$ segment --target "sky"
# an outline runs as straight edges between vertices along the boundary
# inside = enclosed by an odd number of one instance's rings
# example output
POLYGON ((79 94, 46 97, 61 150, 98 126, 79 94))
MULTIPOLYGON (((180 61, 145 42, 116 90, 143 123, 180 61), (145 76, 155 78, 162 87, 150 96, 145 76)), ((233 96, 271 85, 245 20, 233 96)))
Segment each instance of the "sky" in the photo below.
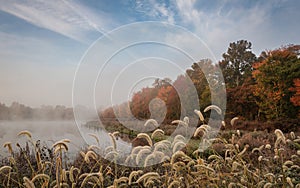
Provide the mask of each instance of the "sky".
POLYGON ((144 0, 113 1, 109 0, 53 0, 49 1, 35 0, 0 0, 0 102, 9 105, 14 101, 34 107, 42 105, 55 105, 60 104, 68 106, 75 104, 89 105, 93 102, 98 106, 105 106, 119 103, 130 97, 134 91, 151 83, 156 78, 169 77, 174 80, 176 76, 201 58, 209 58, 216 62, 221 59, 230 42, 234 42, 243 39, 252 42, 253 52, 258 56, 262 50, 271 50, 287 44, 300 44, 300 0, 279 0, 267 1, 245 0, 217 0, 213 1, 201 0, 144 0), (191 60, 187 55, 193 56, 191 60))

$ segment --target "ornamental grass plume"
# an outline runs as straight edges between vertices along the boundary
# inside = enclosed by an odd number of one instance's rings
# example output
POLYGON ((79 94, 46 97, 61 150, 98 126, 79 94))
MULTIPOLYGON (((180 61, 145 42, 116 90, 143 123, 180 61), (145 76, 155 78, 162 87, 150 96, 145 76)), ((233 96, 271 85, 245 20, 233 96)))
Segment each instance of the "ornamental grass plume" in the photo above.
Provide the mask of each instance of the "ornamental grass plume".
POLYGON ((100 142, 98 136, 96 134, 90 133, 88 135, 95 139, 98 145, 99 145, 100 142))
POLYGON ((232 118, 230 122, 231 126, 234 126, 235 122, 240 118, 237 117, 233 117, 235 118, 232 118))
POLYGON ((277 140, 279 140, 283 142, 285 144, 286 143, 286 139, 283 133, 280 129, 276 129, 274 132, 277 138, 277 140))
POLYGON ((129 179, 129 178, 124 176, 122 177, 121 177, 117 179, 114 180, 114 185, 115 187, 119 187, 119 184, 123 183, 125 186, 127 181, 128 183, 129 179))
POLYGON ((26 188, 35 188, 35 186, 33 182, 28 178, 27 177, 23 177, 24 185, 26 188))
POLYGON ((184 127, 188 127, 188 125, 185 121, 179 120, 175 120, 170 123, 172 124, 176 124, 180 125, 184 127))
POLYGON ((184 117, 183 121, 188 125, 189 125, 189 117, 185 116, 187 117, 184 117))
POLYGON ((27 137, 31 139, 32 137, 32 136, 31 132, 27 130, 22 130, 24 131, 20 131, 17 135, 18 136, 26 135, 27 137))
POLYGON ((13 154, 12 143, 10 142, 5 142, 3 145, 4 148, 8 147, 6 148, 8 148, 8 152, 12 155, 13 154))
POLYGON ((174 153, 180 150, 186 146, 186 144, 184 142, 180 141, 179 141, 175 143, 172 149, 173 154, 174 153))
POLYGON ((146 140, 150 146, 153 146, 153 144, 152 140, 149 136, 148 134, 144 133, 139 133, 136 138, 142 138, 146 139, 146 140))
POLYGON ((165 156, 166 155, 162 152, 158 151, 154 151, 154 152, 147 156, 145 159, 144 163, 144 167, 146 167, 150 165, 154 165, 155 164, 160 163, 165 156))
POLYGON ((155 128, 159 126, 158 122, 154 119, 149 119, 145 122, 144 127, 149 127, 147 126, 153 125, 155 128))
POLYGON ((156 172, 149 172, 145 174, 140 177, 136 182, 139 183, 143 181, 144 181, 144 183, 145 185, 147 181, 151 178, 153 178, 159 180, 160 175, 156 172))
POLYGON ((154 151, 162 151, 166 152, 170 150, 169 146, 166 144, 162 142, 156 142, 158 143, 154 144, 154 151))
POLYGON ((204 109, 204 112, 206 112, 210 110, 215 110, 220 116, 222 113, 222 111, 218 106, 214 105, 210 105, 204 109))
POLYGON ((109 133, 110 138, 112 143, 112 145, 114 149, 115 151, 117 147, 116 140, 116 139, 114 135, 115 134, 109 133))
POLYGON ((142 170, 138 170, 136 171, 132 171, 129 176, 128 185, 130 186, 132 183, 133 179, 134 179, 138 176, 144 172, 142 170))
POLYGON ((271 145, 270 144, 266 144, 265 147, 265 148, 270 150, 271 149, 271 145))
POLYGON ((139 165, 141 161, 141 159, 146 158, 146 156, 152 153, 152 151, 148 149, 143 149, 139 151, 136 157, 136 165, 139 165))
POLYGON ((240 153, 239 152, 237 156, 242 157, 240 156, 244 155, 249 147, 249 145, 247 143, 244 147, 244 148, 240 153))
POLYGON ((196 129, 193 136, 195 137, 201 132, 203 132, 203 134, 207 134, 211 129, 212 128, 208 125, 204 124, 202 125, 196 129))
MULTIPOLYGON (((131 154, 137 154, 140 150, 144 148, 144 146, 136 146, 138 147, 134 147, 131 152, 131 154)), ((150 147, 149 149, 151 149, 150 147)))
POLYGON ((52 148, 54 148, 54 154, 57 154, 62 152, 63 150, 68 151, 68 147, 67 143, 69 142, 65 142, 64 138, 63 140, 58 141, 52 145, 52 148))
POLYGON ((88 151, 85 155, 84 160, 86 163, 90 163, 90 158, 94 159, 92 160, 97 160, 97 154, 93 151, 89 150, 91 151, 88 151))
POLYGON ((33 182, 31 183, 35 183, 37 181, 43 180, 47 185, 50 179, 50 176, 46 174, 38 174, 34 176, 31 181, 33 182))
POLYGON ((181 141, 186 142, 186 138, 182 135, 179 134, 175 136, 173 140, 172 144, 174 144, 178 141, 181 141))
POLYGON ((151 135, 151 137, 152 139, 158 136, 164 136, 165 133, 164 132, 162 129, 156 129, 151 135))
POLYGON ((115 160, 119 154, 117 151, 112 151, 108 153, 107 153, 104 158, 108 160, 115 160))
POLYGON ((197 114, 201 122, 204 122, 204 117, 202 113, 200 112, 202 111, 200 111, 196 109, 195 108, 194 113, 197 114))

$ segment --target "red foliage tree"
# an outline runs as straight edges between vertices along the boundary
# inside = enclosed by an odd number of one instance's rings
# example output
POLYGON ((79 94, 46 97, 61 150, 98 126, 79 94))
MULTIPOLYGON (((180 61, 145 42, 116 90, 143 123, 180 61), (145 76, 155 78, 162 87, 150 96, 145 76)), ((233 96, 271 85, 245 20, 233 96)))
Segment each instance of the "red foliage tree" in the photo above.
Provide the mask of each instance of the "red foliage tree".
MULTIPOLYGON (((290 99, 291 102, 296 106, 300 106, 300 78, 297 78, 293 80, 294 84, 294 87, 290 88, 290 91, 295 92, 293 96, 290 99)), ((299 109, 298 116, 299 118, 300 116, 300 111, 299 109)))
POLYGON ((291 97, 293 96, 293 92, 289 89, 293 86, 293 80, 300 77, 300 61, 297 46, 287 46, 282 48, 267 52, 262 53, 260 61, 254 64, 253 78, 255 78, 256 82, 254 94, 258 97, 257 103, 259 107, 259 112, 266 115, 267 119, 286 118, 295 118, 298 112, 297 108, 291 101, 291 97))
POLYGON ((250 120, 254 120, 256 117, 258 110, 258 106, 256 103, 256 98, 253 93, 255 88, 254 81, 250 78, 246 79, 243 84, 234 88, 228 88, 227 91, 227 115, 231 118, 235 117, 236 116, 242 116, 247 119, 250 120))

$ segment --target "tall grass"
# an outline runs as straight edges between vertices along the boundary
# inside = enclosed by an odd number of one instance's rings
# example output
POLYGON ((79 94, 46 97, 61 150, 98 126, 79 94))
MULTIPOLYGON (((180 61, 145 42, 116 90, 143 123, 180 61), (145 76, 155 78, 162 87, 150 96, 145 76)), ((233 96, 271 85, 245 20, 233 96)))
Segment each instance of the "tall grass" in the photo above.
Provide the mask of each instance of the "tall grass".
MULTIPOLYGON (((124 162, 125 165, 117 165, 121 157, 115 143, 117 132, 109 134, 113 145, 105 149, 105 158, 99 155, 99 146, 95 145, 89 146, 86 150, 78 152, 77 158, 73 161, 67 160, 69 140, 65 139, 57 141, 50 148, 41 145, 40 141, 33 140, 30 132, 22 131, 17 135, 26 137, 28 141, 22 146, 16 142, 17 149, 13 150, 13 143, 7 142, 2 145, 8 150, 9 156, 3 159, 0 169, 0 187, 24 187, 28 188, 39 187, 137 187, 255 187, 300 187, 300 136, 293 132, 285 134, 279 129, 267 135, 263 132, 246 132, 240 131, 222 132, 215 138, 206 140, 211 146, 205 150, 199 150, 198 143, 200 132, 203 138, 211 129, 210 125, 202 124, 194 133, 195 138, 188 142, 185 137, 179 134, 170 140, 164 140, 164 130, 157 129, 150 135, 143 133, 138 134, 136 138, 145 138, 149 144, 145 146, 138 146, 132 149, 131 153, 124 162)), ((99 142, 97 135, 90 135, 93 137, 99 142)), ((184 123, 189 124, 186 119, 184 123)))

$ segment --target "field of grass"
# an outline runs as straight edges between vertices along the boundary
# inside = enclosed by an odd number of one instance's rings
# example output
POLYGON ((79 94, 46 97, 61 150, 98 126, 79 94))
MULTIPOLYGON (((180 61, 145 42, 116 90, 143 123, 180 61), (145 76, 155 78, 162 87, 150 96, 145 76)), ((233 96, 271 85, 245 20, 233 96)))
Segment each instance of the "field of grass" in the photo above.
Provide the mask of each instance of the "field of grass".
MULTIPOLYGON (((68 159, 68 146, 71 141, 67 139, 59 140, 50 148, 42 145, 40 141, 33 140, 30 132, 26 131, 19 132, 18 136, 24 136, 28 138, 28 142, 24 146, 17 143, 2 143, 4 147, 9 151, 9 156, 1 160, 0 175, 0 187, 24 187, 28 188, 39 187, 171 187, 264 187, 300 187, 300 138, 299 133, 291 132, 283 133, 279 128, 271 132, 263 131, 221 130, 215 138, 206 137, 212 127, 204 124, 197 128, 192 139, 188 141, 184 136, 178 134, 170 140, 166 140, 165 131, 158 129, 149 134, 135 133, 131 136, 140 139, 144 139, 143 144, 132 149, 131 153, 121 166, 118 150, 115 143, 117 132, 110 133, 112 146, 105 149, 105 158, 98 153, 101 149, 96 145, 90 146, 83 151, 79 151, 75 160, 68 159), (204 150, 199 149, 199 145, 203 140, 211 146, 204 150), (15 144, 17 149, 13 150, 15 144)), ((97 135, 92 135, 98 140, 97 135)))

